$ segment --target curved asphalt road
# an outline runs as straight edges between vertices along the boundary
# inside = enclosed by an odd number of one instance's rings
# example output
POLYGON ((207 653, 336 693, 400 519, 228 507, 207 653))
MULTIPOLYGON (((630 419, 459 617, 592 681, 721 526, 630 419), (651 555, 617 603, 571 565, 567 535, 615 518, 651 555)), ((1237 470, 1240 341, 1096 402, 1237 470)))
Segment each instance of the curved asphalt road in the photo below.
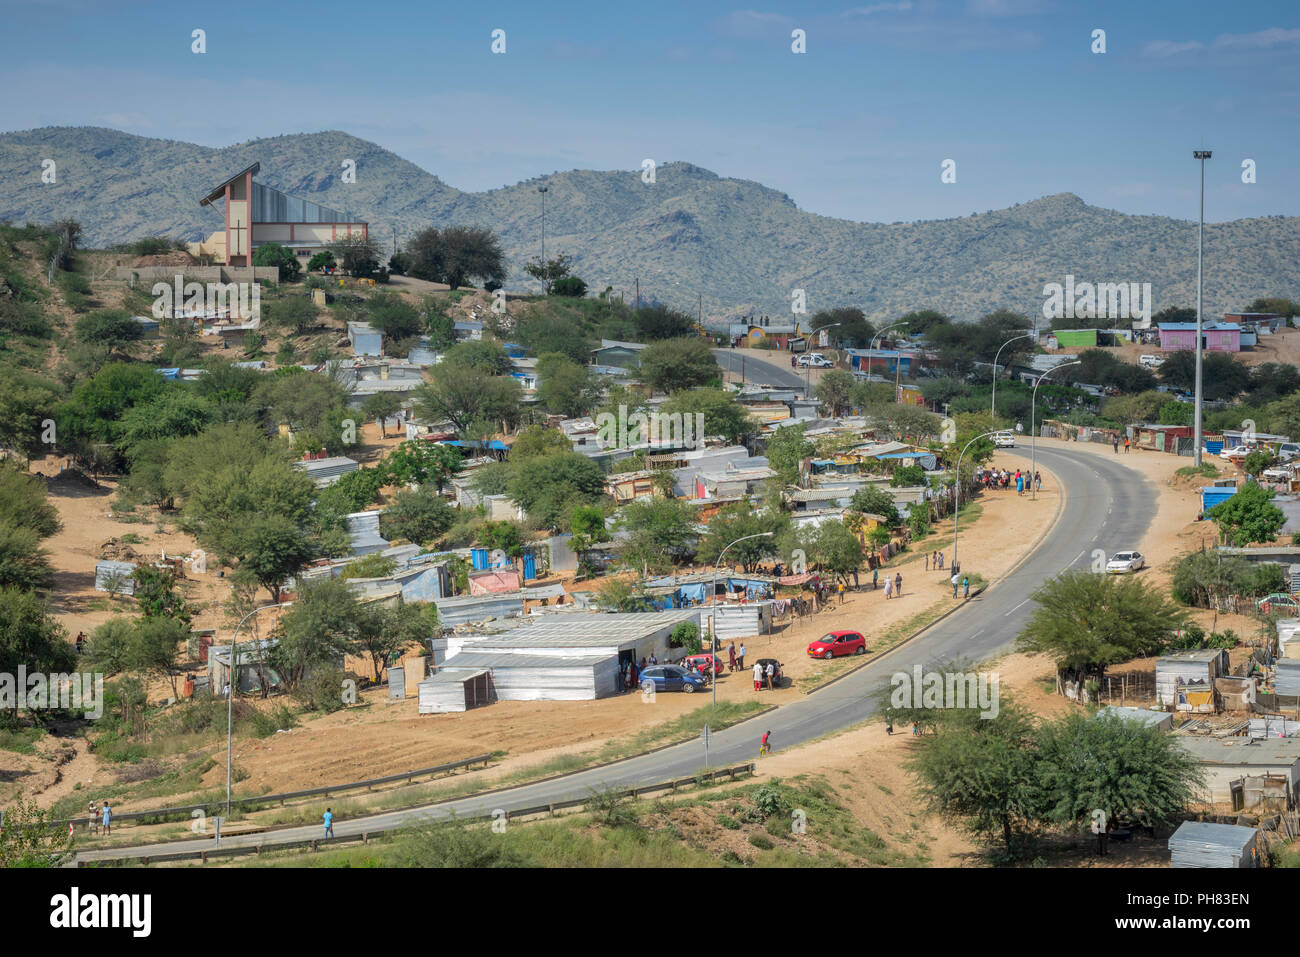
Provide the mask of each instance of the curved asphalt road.
MULTIPOLYGON (((1038 450, 1038 460, 1061 480, 1067 491, 1067 500, 1057 523, 1026 560, 1003 579, 993 582, 982 595, 912 640, 818 692, 759 718, 712 735, 708 763, 719 768, 755 759, 762 730, 771 729, 776 749, 787 748, 863 721, 877 710, 878 695, 893 673, 953 658, 982 660, 1008 647, 1034 608, 1029 596, 1043 581, 1070 567, 1089 567, 1093 548, 1110 553, 1138 545, 1156 506, 1156 490, 1145 478, 1107 457, 1074 451, 1066 444, 1046 441, 1038 450)), ((335 834, 340 837, 419 820, 487 814, 496 809, 512 810, 585 797, 595 790, 643 785, 694 775, 704 764, 702 745, 698 740, 607 766, 492 794, 335 823, 335 834)), ((315 825, 223 839, 222 846, 255 845, 267 837, 298 841, 321 836, 321 827, 315 825)), ((959 539, 959 557, 968 568, 979 568, 979 538, 973 535, 959 539)), ((193 840, 155 848, 160 853, 213 848, 212 840, 193 840)), ((79 852, 81 861, 114 856, 130 849, 79 852)), ((1046 500, 1033 505, 1026 499, 1024 508, 1053 508, 1046 500)), ((1028 461, 1029 448, 1014 450, 1028 461)))

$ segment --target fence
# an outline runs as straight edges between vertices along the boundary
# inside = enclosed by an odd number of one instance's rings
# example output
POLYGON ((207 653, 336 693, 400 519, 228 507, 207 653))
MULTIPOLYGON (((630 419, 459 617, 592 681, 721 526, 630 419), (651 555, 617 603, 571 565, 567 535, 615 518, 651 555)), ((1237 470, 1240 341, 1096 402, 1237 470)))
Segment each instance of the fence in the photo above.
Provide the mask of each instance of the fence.
MULTIPOLYGON (((108 862, 118 867, 130 860, 145 865, 156 863, 196 859, 205 862, 211 859, 263 853, 267 849, 287 850, 297 848, 319 849, 322 839, 263 839, 259 844, 173 852, 125 851, 119 855, 98 857, 92 860, 77 861, 78 868, 108 862)), ((636 797, 645 794, 678 788, 726 777, 733 781, 738 774, 752 774, 756 765, 751 762, 693 776, 617 791, 614 796, 636 797)), ((580 798, 504 812, 505 818, 524 818, 543 814, 554 815, 555 811, 587 806, 589 798, 580 798)), ((329 845, 360 842, 368 844, 370 837, 407 827, 407 822, 376 826, 357 835, 329 839, 329 845)), ((496 810, 457 818, 459 822, 495 820, 496 810)))
MULTIPOLYGON (((400 782, 411 783, 414 778, 451 771, 481 763, 486 767, 493 755, 483 754, 474 757, 429 768, 418 769, 387 776, 359 781, 267 795, 239 797, 232 798, 232 807, 240 807, 252 804, 284 804, 286 800, 320 796, 327 797, 344 791, 364 789, 369 790, 376 786, 400 782)), ((224 808, 226 802, 218 800, 192 805, 163 808, 121 814, 114 812, 111 819, 113 825, 134 821, 147 820, 147 823, 159 823, 172 818, 189 819, 195 810, 204 813, 213 808, 224 808)), ((90 818, 82 817, 49 822, 51 827, 66 827, 70 824, 84 823, 90 818)))
POLYGON ((1155 699, 1155 674, 1147 672, 1129 672, 1117 675, 1106 675, 1101 688, 1101 697, 1103 701, 1113 704, 1122 704, 1129 701, 1140 702, 1149 702, 1155 699))

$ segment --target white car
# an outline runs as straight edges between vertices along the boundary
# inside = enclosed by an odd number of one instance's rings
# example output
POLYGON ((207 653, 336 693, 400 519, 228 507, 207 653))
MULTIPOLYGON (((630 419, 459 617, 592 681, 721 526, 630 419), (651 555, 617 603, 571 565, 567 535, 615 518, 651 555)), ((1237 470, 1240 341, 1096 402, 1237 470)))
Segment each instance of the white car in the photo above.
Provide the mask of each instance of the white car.
POLYGON ((801 367, 809 366, 819 368, 833 366, 832 362, 824 356, 820 354, 813 353, 801 355, 797 358, 797 365, 801 367))
POLYGON ((1014 434, 1009 431, 994 433, 993 440, 995 447, 1000 448, 1014 448, 1016 444, 1014 434))
POLYGON ((1253 449, 1245 445, 1242 445, 1231 448, 1226 448, 1220 452, 1219 457, 1231 461, 1243 460, 1253 449))
POLYGON ((1144 557, 1136 551, 1117 552, 1106 565, 1106 572, 1113 574, 1117 574, 1136 571, 1144 566, 1144 557))
POLYGON ((1293 460, 1300 456, 1300 443, 1287 442, 1279 445, 1277 452, 1277 456, 1280 461, 1285 463, 1293 460))
POLYGON ((1164 358, 1151 354, 1144 354, 1139 357, 1139 364, 1145 367, 1153 369, 1160 367, 1165 362, 1164 358))
POLYGON ((1290 478, 1291 470, 1285 466, 1278 466, 1266 469, 1261 474, 1261 478, 1266 481, 1279 482, 1287 482, 1290 478))

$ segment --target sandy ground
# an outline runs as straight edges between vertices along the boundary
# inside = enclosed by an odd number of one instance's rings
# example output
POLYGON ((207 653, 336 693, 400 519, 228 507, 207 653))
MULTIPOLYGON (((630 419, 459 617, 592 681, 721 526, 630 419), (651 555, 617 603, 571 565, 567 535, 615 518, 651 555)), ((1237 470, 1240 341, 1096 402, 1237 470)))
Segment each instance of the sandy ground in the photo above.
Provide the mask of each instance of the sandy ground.
MULTIPOLYGON (((1244 349, 1235 355, 1246 365, 1251 366, 1272 362, 1300 365, 1300 329, 1285 328, 1276 333, 1258 337, 1258 346, 1244 349)), ((1169 354, 1162 351, 1157 344, 1126 343, 1115 347, 1103 347, 1105 351, 1123 360, 1137 364, 1140 356, 1146 354, 1161 356, 1169 354)), ((1059 354, 1076 355, 1087 347, 1067 347, 1058 350, 1059 354)))

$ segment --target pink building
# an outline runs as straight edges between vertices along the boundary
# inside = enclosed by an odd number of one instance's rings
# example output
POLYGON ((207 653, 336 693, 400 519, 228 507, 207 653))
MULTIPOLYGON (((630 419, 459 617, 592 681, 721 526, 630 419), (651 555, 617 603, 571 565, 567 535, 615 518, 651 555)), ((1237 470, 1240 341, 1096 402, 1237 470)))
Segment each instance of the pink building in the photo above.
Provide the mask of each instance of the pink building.
MULTIPOLYGON (((1231 323, 1218 323, 1208 322, 1203 324, 1203 347, 1206 351, 1239 352, 1241 348, 1241 331, 1239 326, 1231 323)), ((1196 323, 1162 323, 1158 325, 1161 350, 1172 351, 1196 348, 1196 323)))

